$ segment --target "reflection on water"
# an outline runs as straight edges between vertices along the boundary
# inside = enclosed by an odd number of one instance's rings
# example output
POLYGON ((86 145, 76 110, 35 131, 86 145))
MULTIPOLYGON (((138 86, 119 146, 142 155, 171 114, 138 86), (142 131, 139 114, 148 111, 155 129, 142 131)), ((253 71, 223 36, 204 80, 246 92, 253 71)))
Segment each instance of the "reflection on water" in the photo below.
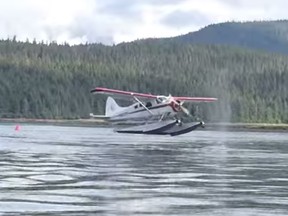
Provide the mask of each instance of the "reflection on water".
POLYGON ((14 131, 13 125, 0 125, 0 215, 135 215, 274 215, 288 215, 288 168, 288 137, 287 133, 196 131, 179 137, 115 134, 108 128, 67 127, 51 126, 27 125, 22 126, 21 131, 14 131))

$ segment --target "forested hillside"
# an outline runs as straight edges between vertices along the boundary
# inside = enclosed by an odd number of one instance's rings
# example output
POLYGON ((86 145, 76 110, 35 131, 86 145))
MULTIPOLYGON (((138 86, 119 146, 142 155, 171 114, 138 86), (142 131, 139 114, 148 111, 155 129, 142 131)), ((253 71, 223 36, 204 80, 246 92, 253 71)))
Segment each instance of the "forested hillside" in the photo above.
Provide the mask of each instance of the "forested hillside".
POLYGON ((160 40, 139 41, 110 47, 96 44, 72 46, 52 43, 48 45, 42 44, 18 42, 11 40, 1 40, 0 45, 0 117, 56 118, 72 118, 87 117, 90 112, 103 113, 105 97, 90 95, 89 90, 98 86, 149 93, 194 96, 218 97, 219 101, 212 104, 203 104, 199 105, 198 115, 209 121, 258 122, 288 122, 288 57, 279 55, 273 55, 224 46, 196 45, 174 41, 160 40))
POLYGON ((229 22, 217 24, 210 25, 198 31, 194 32, 171 39, 186 42, 200 44, 215 44, 230 45, 262 50, 281 53, 288 54, 288 20, 280 20, 278 21, 271 21, 239 22, 229 22))

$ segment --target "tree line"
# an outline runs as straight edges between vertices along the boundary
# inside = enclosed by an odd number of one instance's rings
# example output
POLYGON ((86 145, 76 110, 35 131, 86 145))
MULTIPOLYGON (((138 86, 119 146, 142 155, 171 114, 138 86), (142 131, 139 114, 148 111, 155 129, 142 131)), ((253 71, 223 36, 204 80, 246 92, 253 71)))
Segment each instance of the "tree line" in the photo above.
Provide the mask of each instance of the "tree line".
POLYGON ((188 106, 191 111, 205 120, 210 121, 252 122, 288 123, 288 57, 284 55, 267 53, 222 45, 198 45, 185 43, 175 40, 142 40, 111 46, 105 46, 101 44, 86 44, 71 46, 67 44, 61 45, 54 43, 46 44, 42 43, 18 42, 14 40, 0 40, 0 117, 13 118, 24 117, 28 118, 67 119, 88 118, 89 113, 104 113, 105 97, 91 95, 88 91, 97 86, 162 95, 218 97, 218 101, 214 103, 206 103, 188 106))

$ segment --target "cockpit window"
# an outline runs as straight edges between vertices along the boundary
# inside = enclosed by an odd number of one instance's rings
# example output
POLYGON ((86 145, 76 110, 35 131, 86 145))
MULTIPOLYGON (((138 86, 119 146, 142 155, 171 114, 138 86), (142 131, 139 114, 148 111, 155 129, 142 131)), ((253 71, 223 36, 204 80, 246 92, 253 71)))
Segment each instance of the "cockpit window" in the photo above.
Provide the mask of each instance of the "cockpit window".
POLYGON ((161 97, 157 97, 156 100, 157 105, 158 104, 163 102, 165 98, 161 97))

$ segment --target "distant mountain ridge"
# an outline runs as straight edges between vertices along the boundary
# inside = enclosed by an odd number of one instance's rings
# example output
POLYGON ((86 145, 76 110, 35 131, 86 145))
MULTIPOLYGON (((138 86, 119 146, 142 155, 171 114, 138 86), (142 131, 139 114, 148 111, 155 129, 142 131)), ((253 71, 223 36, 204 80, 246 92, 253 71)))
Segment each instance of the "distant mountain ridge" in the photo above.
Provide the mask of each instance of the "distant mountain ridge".
POLYGON ((185 35, 178 36, 170 39, 185 42, 200 44, 212 44, 227 45, 238 46, 246 48, 255 49, 273 52, 288 54, 288 20, 280 20, 276 21, 265 21, 243 22, 228 22, 217 24, 213 24, 203 28, 198 31, 189 33, 185 35))

